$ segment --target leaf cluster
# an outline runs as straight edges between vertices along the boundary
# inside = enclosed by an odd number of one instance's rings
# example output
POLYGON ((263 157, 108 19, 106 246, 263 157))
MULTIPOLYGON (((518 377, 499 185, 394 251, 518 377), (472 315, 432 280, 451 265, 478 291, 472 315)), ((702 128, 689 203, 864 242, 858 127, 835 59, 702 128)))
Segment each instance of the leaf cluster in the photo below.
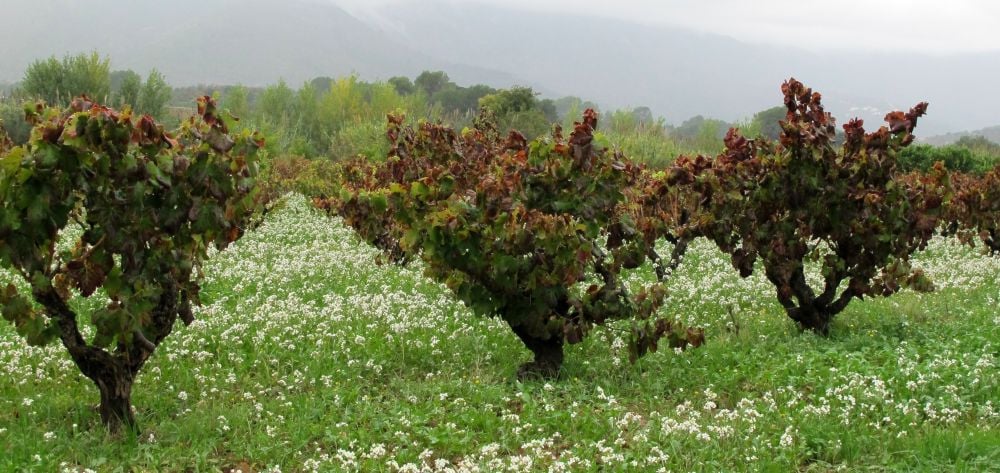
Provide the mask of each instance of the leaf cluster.
POLYGON ((386 133, 392 146, 387 161, 376 165, 358 160, 345 166, 343 191, 334 199, 316 199, 317 205, 341 216, 367 241, 386 250, 394 260, 422 259, 428 275, 445 284, 478 314, 497 315, 532 338, 580 342, 594 326, 615 319, 632 319, 631 346, 634 357, 655 349, 658 339, 680 330, 676 344, 687 345, 687 336, 677 325, 652 320, 666 293, 659 281, 634 293, 623 282, 623 270, 639 266, 647 257, 642 233, 638 231, 626 197, 644 171, 619 154, 611 152, 601 136, 595 133, 598 115, 589 109, 566 140, 558 129, 551 138, 529 142, 516 131, 502 139, 487 112, 461 133, 440 125, 422 123, 416 128, 404 126, 402 117, 390 117, 386 133))
POLYGON ((921 272, 910 269, 908 255, 924 247, 938 225, 948 193, 946 173, 940 169, 919 181, 898 180, 897 162, 900 151, 914 141, 913 128, 928 106, 922 102, 908 112, 892 112, 885 117, 888 125, 868 134, 858 118, 844 125, 845 142, 837 147, 834 120, 823 108, 820 95, 793 79, 782 84, 786 112, 778 144, 763 138, 751 141, 732 128, 726 136, 724 152, 715 157, 681 157, 669 172, 669 183, 687 187, 699 196, 701 209, 687 230, 709 238, 731 257, 732 263, 743 277, 750 276, 759 260, 777 291, 778 298, 790 317, 805 327, 826 332, 830 317, 843 309, 852 298, 892 294, 904 286, 930 291, 931 283, 921 272), (806 280, 806 264, 818 262, 823 286, 814 289, 806 280))
MULTIPOLYGON (((963 242, 971 245, 977 236, 991 255, 1000 255, 1000 165, 982 176, 963 173, 952 173, 950 177, 954 195, 946 209, 945 220, 947 224, 946 233, 954 234, 963 242)), ((916 175, 910 178, 915 178, 920 175, 916 175)))
POLYGON ((135 118, 128 112, 120 113, 82 97, 74 100, 66 111, 38 106, 27 111, 34 126, 28 144, 8 150, 0 159, 0 263, 20 274, 31 288, 31 298, 42 306, 38 309, 11 284, 0 295, 4 318, 15 324, 31 343, 40 344, 59 336, 74 356, 89 350, 116 346, 119 353, 140 345, 151 350, 169 331, 178 316, 186 322, 192 321, 191 304, 198 302, 198 271, 210 247, 221 249, 240 237, 247 220, 255 208, 254 189, 257 172, 255 152, 263 144, 251 133, 230 138, 209 97, 198 100, 199 116, 186 121, 175 135, 167 132, 148 115, 135 118), (69 301, 76 294, 89 298, 99 291, 109 302, 89 315, 96 332, 89 345, 80 334, 69 301), (70 246, 56 244, 66 235, 74 235, 70 246))

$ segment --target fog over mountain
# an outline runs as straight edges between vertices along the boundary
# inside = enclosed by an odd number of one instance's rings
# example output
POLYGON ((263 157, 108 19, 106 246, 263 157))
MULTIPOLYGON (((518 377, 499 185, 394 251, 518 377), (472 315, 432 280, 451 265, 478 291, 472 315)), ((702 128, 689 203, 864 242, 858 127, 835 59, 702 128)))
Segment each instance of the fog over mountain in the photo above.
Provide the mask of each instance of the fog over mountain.
POLYGON ((920 126, 923 134, 985 127, 1000 122, 996 110, 1000 96, 992 87, 1000 80, 1000 51, 943 55, 859 51, 818 53, 794 48, 745 43, 725 36, 677 28, 563 13, 524 12, 475 3, 461 3, 438 0, 435 6, 410 2, 381 8, 379 12, 393 37, 429 54, 476 66, 493 66, 535 85, 617 106, 647 105, 673 123, 698 114, 734 120, 780 103, 779 84, 791 75, 822 92, 830 109, 838 117, 860 116, 873 125, 880 123, 886 111, 907 108, 922 100, 931 102, 930 113, 920 126))
POLYGON ((459 83, 484 83, 494 86, 529 85, 549 96, 575 95, 598 102, 604 107, 648 106, 674 124, 698 114, 734 121, 780 103, 779 84, 792 75, 823 93, 830 110, 842 120, 859 115, 875 127, 888 109, 907 108, 922 100, 930 101, 929 115, 920 125, 921 136, 990 127, 1000 122, 1000 95, 993 86, 1000 82, 1000 51, 920 52, 851 48, 823 51, 745 41, 680 26, 633 21, 627 18, 501 6, 489 3, 436 0, 369 4, 362 15, 325 0, 185 0, 168 2, 116 0, 5 0, 2 10, 5 21, 0 33, 0 81, 17 81, 32 59, 95 49, 111 57, 114 69, 133 68, 141 72, 157 66, 173 84, 216 83, 267 84, 282 78, 295 85, 318 75, 335 76, 356 73, 367 79, 415 75, 426 69, 442 69, 459 83))
POLYGON ((475 67, 427 55, 398 42, 329 2, 305 0, 86 0, 5 0, 0 9, 5 25, 0 30, 0 82, 21 79, 24 69, 35 59, 94 50, 111 57, 113 69, 131 68, 143 72, 155 67, 161 71, 173 85, 224 84, 265 85, 283 79, 295 86, 318 76, 342 76, 355 73, 365 78, 386 78, 396 75, 414 76, 427 69, 446 69, 454 79, 463 82, 487 82, 499 85, 511 85, 514 79, 501 71, 475 67))

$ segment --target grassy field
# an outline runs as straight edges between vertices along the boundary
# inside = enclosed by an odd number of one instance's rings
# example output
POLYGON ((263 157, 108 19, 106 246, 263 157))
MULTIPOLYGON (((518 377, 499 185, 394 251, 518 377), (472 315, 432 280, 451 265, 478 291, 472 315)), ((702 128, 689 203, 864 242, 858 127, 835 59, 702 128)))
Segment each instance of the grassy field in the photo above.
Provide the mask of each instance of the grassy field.
POLYGON ((7 324, 0 326, 0 471, 481 471, 1000 471, 1000 260, 941 240, 917 258, 940 289, 928 296, 905 292, 888 299, 855 301, 837 318, 830 339, 799 333, 780 311, 763 276, 741 281, 720 253, 703 241, 695 245, 672 284, 668 313, 707 329, 708 345, 679 354, 667 349, 629 365, 618 329, 599 330, 587 342, 569 347, 562 380, 551 382, 515 382, 516 367, 530 356, 501 321, 474 317, 442 287, 422 277, 420 269, 374 265, 375 254, 336 221, 312 211, 301 197, 291 197, 287 206, 228 251, 214 255, 206 268, 205 303, 194 326, 180 327, 159 349, 139 377, 133 397, 142 431, 138 438, 110 439, 98 422, 96 388, 75 369, 62 347, 28 348, 7 324))

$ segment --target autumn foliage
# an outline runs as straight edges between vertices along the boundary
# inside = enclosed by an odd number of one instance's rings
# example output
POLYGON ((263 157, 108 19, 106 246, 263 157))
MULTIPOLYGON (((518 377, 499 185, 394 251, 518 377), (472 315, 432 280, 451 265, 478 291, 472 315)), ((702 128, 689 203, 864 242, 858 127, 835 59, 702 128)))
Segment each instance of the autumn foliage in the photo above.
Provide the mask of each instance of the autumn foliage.
POLYGON ((29 143, 6 151, 0 160, 0 263, 22 277, 26 291, 12 284, 0 290, 2 313, 31 344, 40 345, 59 339, 79 369, 98 386, 101 397, 100 412, 103 422, 113 430, 135 426, 130 399, 132 384, 138 371, 172 330, 177 319, 192 323, 192 305, 199 303, 200 266, 211 246, 221 250, 241 236, 246 222, 255 210, 256 150, 263 144, 250 132, 232 138, 217 115, 213 100, 207 97, 198 100, 199 115, 185 122, 176 134, 167 133, 149 116, 136 117, 91 102, 86 97, 75 99, 66 111, 40 106, 28 111, 34 126, 29 143), (78 297, 103 300, 99 308, 82 315, 73 300, 78 297), (80 322, 93 324, 93 336, 86 340, 80 322))
POLYGON ((938 227, 949 190, 947 175, 940 167, 916 180, 898 180, 897 161, 900 150, 914 141, 913 129, 928 107, 922 102, 908 112, 892 112, 886 116, 887 125, 866 133, 861 119, 852 120, 843 126, 843 144, 838 146, 833 117, 822 109, 821 96, 792 78, 781 86, 787 111, 778 143, 748 139, 731 129, 725 140, 726 150, 717 157, 680 158, 668 173, 668 184, 687 188, 701 199, 696 217, 684 226, 683 232, 709 238, 730 257, 734 268, 747 278, 760 263, 788 316, 804 328, 827 334, 832 317, 844 309, 852 299, 889 295, 904 287, 930 291, 932 285, 920 270, 912 269, 908 259, 913 252, 923 248, 938 227), (818 285, 807 277, 809 263, 818 265, 818 285))
POLYGON ((951 176, 954 193, 946 212, 946 233, 956 235, 962 242, 972 245, 978 237, 990 255, 1000 256, 1000 165, 982 176, 954 172, 951 176))
POLYGON ((625 287, 622 271, 639 266, 649 255, 625 197, 628 190, 638 182, 642 170, 619 154, 611 152, 596 134, 597 114, 589 110, 567 140, 557 130, 551 139, 529 142, 516 131, 502 139, 488 118, 480 118, 473 127, 458 133, 446 127, 423 122, 416 129, 403 125, 402 117, 390 117, 387 134, 392 147, 385 164, 352 163, 344 170, 345 190, 334 199, 318 199, 316 204, 340 216, 367 241, 386 250, 392 261, 422 260, 429 276, 444 283, 476 313, 500 316, 535 355, 534 361, 523 366, 519 375, 555 376, 563 360, 563 344, 580 342, 594 327, 616 319, 631 319, 631 352, 635 357, 655 348, 662 336, 678 347, 702 343, 700 331, 685 331, 670 321, 656 318, 666 292, 659 282, 638 289, 625 287))

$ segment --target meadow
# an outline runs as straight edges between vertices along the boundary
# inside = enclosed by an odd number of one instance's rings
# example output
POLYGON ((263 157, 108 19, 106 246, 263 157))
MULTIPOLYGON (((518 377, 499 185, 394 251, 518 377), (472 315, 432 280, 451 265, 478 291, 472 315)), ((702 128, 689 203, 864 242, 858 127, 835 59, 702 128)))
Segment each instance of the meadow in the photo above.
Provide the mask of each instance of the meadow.
MULTIPOLYGON (((252 472, 343 471, 1000 471, 1000 260, 940 237, 914 258, 938 286, 932 294, 905 291, 891 298, 856 301, 836 318, 829 338, 800 332, 775 302, 773 288, 761 274, 741 280, 726 258, 707 241, 697 240, 671 281, 667 312, 683 322, 706 328, 707 345, 681 352, 665 349, 629 364, 621 327, 613 324, 569 349, 560 380, 517 382, 514 370, 531 356, 501 320, 475 317, 442 286, 422 276, 420 265, 377 265, 376 253, 339 222, 312 209, 304 197, 293 195, 259 227, 225 251, 213 254, 205 267, 204 306, 195 310, 197 321, 165 340, 138 378, 133 395, 140 435, 111 440, 94 409, 98 393, 59 345, 29 348, 8 323, 0 327, 0 471, 235 471, 252 472)), ((636 282, 651 276, 647 267, 632 274, 636 282)), ((16 280, 11 274, 1 273, 0 283, 16 280)))

